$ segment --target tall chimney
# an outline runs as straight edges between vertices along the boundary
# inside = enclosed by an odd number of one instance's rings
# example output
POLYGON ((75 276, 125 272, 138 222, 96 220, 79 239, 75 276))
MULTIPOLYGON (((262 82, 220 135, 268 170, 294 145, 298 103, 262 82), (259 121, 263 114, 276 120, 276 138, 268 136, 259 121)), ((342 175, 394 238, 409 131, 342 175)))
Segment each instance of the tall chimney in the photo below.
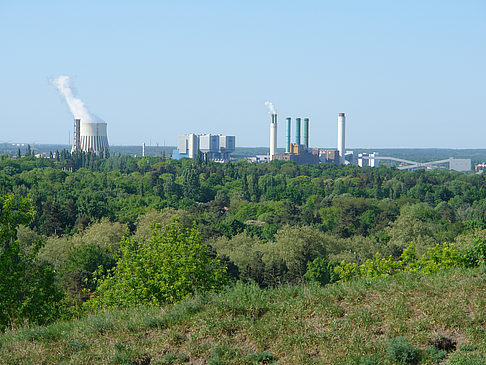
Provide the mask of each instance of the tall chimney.
POLYGON ((304 118, 303 131, 303 145, 305 146, 305 150, 307 150, 309 147, 309 118, 304 118))
POLYGON ((278 114, 275 113, 271 114, 270 133, 270 154, 269 152, 270 161, 273 160, 273 156, 276 154, 277 146, 277 115, 278 114))
POLYGON ((145 146, 146 148, 145 142, 143 142, 142 147, 142 157, 145 157, 145 146))
POLYGON ((287 153, 290 153, 291 129, 291 119, 292 118, 288 117, 286 119, 286 148, 285 152, 287 153))
POLYGON ((301 143, 301 137, 300 139, 301 133, 300 135, 301 129, 301 118, 296 118, 296 132, 295 141, 296 145, 300 145, 301 143))
POLYGON ((80 119, 74 119, 74 139, 72 149, 71 153, 72 152, 74 152, 80 150, 80 119))
POLYGON ((345 156, 345 113, 339 113, 338 116, 338 132, 337 147, 339 154, 339 160, 341 165, 343 165, 345 161, 344 154, 345 156))

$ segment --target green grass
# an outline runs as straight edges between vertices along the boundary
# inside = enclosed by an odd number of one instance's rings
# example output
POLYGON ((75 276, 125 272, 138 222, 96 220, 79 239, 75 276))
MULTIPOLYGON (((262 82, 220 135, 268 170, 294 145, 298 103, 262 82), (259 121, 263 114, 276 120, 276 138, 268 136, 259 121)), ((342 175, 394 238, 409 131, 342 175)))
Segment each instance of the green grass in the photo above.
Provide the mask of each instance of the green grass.
POLYGON ((303 286, 286 286, 274 289, 262 290, 252 285, 238 284, 222 293, 206 296, 197 296, 180 303, 160 308, 134 308, 127 310, 105 311, 67 322, 58 322, 46 327, 27 327, 10 330, 0 336, 0 364, 183 364, 187 363, 228 364, 389 364, 397 363, 442 364, 486 364, 486 275, 485 271, 460 269, 427 276, 404 274, 372 281, 360 280, 323 287, 303 286))

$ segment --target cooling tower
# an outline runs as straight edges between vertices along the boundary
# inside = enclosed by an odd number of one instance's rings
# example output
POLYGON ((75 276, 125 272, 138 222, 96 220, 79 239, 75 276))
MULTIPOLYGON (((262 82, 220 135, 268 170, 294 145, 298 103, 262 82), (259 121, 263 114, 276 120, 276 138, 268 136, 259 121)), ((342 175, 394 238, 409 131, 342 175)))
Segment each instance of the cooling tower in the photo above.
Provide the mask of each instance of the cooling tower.
POLYGON ((303 144, 306 150, 309 148, 309 118, 304 118, 303 131, 303 144))
POLYGON ((301 118, 296 118, 296 130, 295 143, 296 145, 300 145, 301 143, 301 118))
POLYGON ((107 136, 107 123, 87 123, 81 122, 80 131, 80 149, 85 152, 93 152, 97 154, 103 153, 109 149, 108 141, 107 136))
POLYGON ((272 114, 271 114, 270 135, 270 151, 269 156, 271 161, 276 153, 277 149, 277 114, 276 113, 272 114))
POLYGON ((345 153, 345 113, 339 113, 338 118, 338 134, 337 147, 339 154, 340 164, 344 164, 345 162, 345 157, 344 159, 345 153))
POLYGON ((288 153, 290 153, 291 129, 291 118, 289 117, 287 118, 286 119, 286 148, 285 152, 288 153))

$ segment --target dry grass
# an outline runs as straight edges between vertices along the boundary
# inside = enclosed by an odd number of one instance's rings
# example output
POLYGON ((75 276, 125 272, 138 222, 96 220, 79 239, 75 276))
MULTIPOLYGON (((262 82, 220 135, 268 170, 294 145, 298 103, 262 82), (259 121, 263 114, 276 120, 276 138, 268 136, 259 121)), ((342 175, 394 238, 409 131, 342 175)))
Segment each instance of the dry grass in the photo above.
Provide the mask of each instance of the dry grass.
POLYGON ((175 305, 162 308, 135 308, 127 310, 101 312, 78 320, 56 323, 46 327, 28 327, 9 331, 0 336, 0 364, 159 364, 170 363, 215 364, 249 364, 268 363, 291 364, 381 364, 393 363, 391 356, 397 356, 390 339, 403 337, 402 345, 421 352, 421 363, 486 364, 486 274, 478 269, 449 271, 430 276, 402 275, 374 281, 359 280, 344 284, 334 284, 323 288, 303 286, 262 290, 250 285, 237 285, 223 293, 206 297, 196 297, 175 305), (450 339, 455 345, 456 350, 447 353, 434 348, 431 344, 444 343, 441 338, 450 339))

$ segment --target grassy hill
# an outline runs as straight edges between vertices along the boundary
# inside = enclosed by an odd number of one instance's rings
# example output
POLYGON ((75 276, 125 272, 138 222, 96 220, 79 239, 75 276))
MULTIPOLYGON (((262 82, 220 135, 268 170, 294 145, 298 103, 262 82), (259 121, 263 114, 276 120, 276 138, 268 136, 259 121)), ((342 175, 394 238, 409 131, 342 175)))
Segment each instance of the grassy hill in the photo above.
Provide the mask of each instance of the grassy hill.
POLYGON ((171 363, 220 364, 252 364, 267 363, 290 364, 382 364, 405 363, 486 364, 486 271, 482 269, 471 270, 459 269, 428 276, 404 274, 372 281, 358 280, 343 284, 335 284, 324 287, 292 286, 263 290, 251 285, 238 284, 222 293, 206 296, 196 296, 181 303, 160 308, 136 308, 101 312, 72 321, 58 322, 46 327, 28 327, 10 330, 0 336, 0 364, 96 364, 166 364, 171 363))

